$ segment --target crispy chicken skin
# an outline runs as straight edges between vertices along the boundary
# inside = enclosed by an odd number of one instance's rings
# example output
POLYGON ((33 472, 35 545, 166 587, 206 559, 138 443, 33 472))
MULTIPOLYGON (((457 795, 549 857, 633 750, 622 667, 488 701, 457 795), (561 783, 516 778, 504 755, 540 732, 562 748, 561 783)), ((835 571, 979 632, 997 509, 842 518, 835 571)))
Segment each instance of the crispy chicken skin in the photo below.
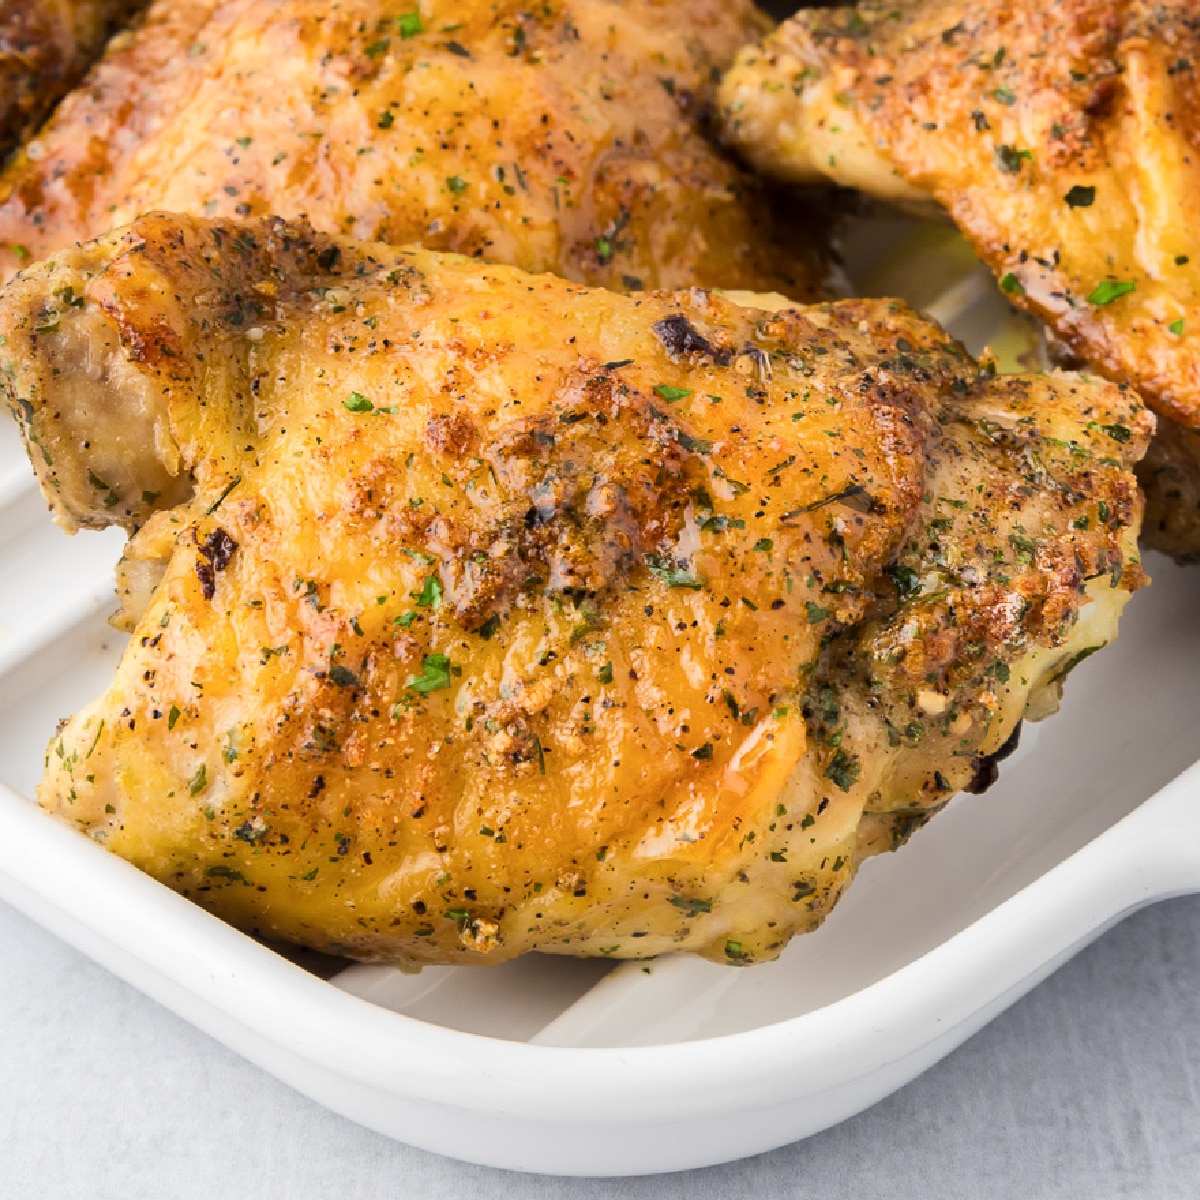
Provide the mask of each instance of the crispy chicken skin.
POLYGON ((39 136, 36 149, 17 157, 0 181, 0 274, 158 209, 215 217, 306 216, 320 230, 397 244, 413 242, 621 290, 699 285, 779 291, 801 299, 819 294, 826 270, 820 241, 794 220, 777 227, 758 183, 715 150, 700 128, 714 101, 714 80, 740 45, 770 26, 749 0, 550 0, 533 5, 508 0, 302 0, 159 0, 136 35, 108 54, 39 136))
POLYGON ((528 950, 636 958, 684 948, 738 964, 770 957, 826 915, 866 855, 895 846, 961 787, 986 787, 1022 716, 1051 712, 1069 667, 1114 636, 1117 614, 1143 578, 1135 550, 1140 506, 1129 464, 1144 451, 1152 420, 1128 390, 1063 375, 993 377, 932 323, 896 301, 854 301, 767 312, 699 289, 628 297, 453 256, 345 241, 277 220, 236 223, 154 215, 22 274, 0 298, 3 384, 60 523, 133 529, 123 573, 130 643, 109 691, 62 726, 48 750, 40 803, 119 854, 240 927, 352 956, 414 963, 499 961, 528 950))
POLYGON ((110 36, 126 25, 145 4, 144 0, 5 0, 0 7, 0 154, 6 154, 19 142, 32 134, 62 97, 81 79, 89 66, 98 57, 110 36))
POLYGON ((1145 526, 1149 543, 1182 555, 1200 553, 1200 516, 1176 492, 1200 493, 1200 240, 1200 5, 1136 0, 1063 0, 1059 3, 1013 0, 892 0, 844 9, 801 12, 759 46, 744 50, 722 86, 723 121, 729 140, 762 171, 789 179, 831 179, 909 206, 935 201, 950 214, 996 273, 1012 301, 1042 319, 1066 348, 1104 376, 1134 385, 1162 418, 1163 445, 1150 452, 1155 462, 1142 473, 1154 519, 1145 526))

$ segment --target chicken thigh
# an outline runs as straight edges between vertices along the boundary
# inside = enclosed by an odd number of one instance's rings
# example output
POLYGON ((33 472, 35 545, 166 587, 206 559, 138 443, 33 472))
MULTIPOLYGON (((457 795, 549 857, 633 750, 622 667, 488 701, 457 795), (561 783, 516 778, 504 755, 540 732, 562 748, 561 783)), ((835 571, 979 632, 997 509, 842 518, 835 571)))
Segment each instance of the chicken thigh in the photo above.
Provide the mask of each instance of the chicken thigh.
POLYGON ((778 291, 803 299, 820 293, 825 273, 823 241, 794 219, 777 226, 758 183, 716 152, 702 134, 718 76, 740 44, 770 27, 750 0, 553 0, 531 5, 509 0, 301 0, 157 0, 140 29, 110 52, 0 180, 0 275, 158 208, 207 216, 305 216, 319 230, 397 244, 413 242, 621 290, 698 285, 778 291))
POLYGON ((80 79, 94 60, 99 56, 110 36, 122 28, 145 4, 145 0, 6 0, 0 7, 0 155, 5 155, 22 140, 31 136, 57 103, 80 79))
POLYGON ((895 846, 960 789, 987 787, 1023 716, 1047 715, 1071 666, 1112 639, 1124 600, 1143 580, 1135 548, 1140 506, 1131 470, 1152 426, 1132 391, 1069 375, 994 377, 930 321, 896 301, 851 301, 768 312, 698 289, 627 296, 421 250, 359 244, 276 219, 240 223, 154 215, 23 273, 0 297, 0 377, 56 516, 67 528, 123 523, 132 533, 121 575, 130 642, 111 687, 53 737, 39 796, 44 807, 212 911, 247 929, 349 956, 414 963, 502 960, 527 950, 634 958, 685 949, 737 964, 768 958, 827 914, 865 856, 895 846))
POLYGON ((1026 0, 908 0, 872 2, 849 8, 801 12, 760 45, 744 50, 721 89, 727 138, 762 171, 789 180, 831 180, 919 210, 939 204, 965 232, 1012 302, 1045 321, 1059 347, 1105 376, 1134 385, 1163 420, 1141 475, 1149 494, 1146 533, 1149 543, 1185 558, 1200 552, 1200 199, 1200 5, 1136 0, 1067 0, 1053 5, 1026 0))

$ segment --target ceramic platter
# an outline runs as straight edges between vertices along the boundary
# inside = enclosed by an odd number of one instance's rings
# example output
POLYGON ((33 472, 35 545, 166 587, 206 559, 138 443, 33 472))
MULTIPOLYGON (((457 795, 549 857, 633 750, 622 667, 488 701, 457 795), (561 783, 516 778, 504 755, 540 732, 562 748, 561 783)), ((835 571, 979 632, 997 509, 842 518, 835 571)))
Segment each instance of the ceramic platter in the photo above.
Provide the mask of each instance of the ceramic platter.
MULTIPOLYGON (((30 801, 54 724, 104 688, 124 642, 105 622, 115 605, 111 572, 123 539, 117 532, 66 537, 49 523, 11 421, 0 416, 0 896, 208 1033, 319 1102, 382 1133, 443 1154, 490 1165, 561 1174, 613 1175, 697 1167, 759 1152, 814 1133, 877 1101, 931 1065, 1113 922, 1142 904, 1200 887, 1200 636, 1200 573, 1151 558, 1152 587, 1132 599, 1117 644, 1073 673, 1061 714, 1043 726, 1028 726, 1020 748, 986 796, 961 796, 899 854, 873 859, 820 931, 794 941, 777 962, 740 970, 686 958, 620 965, 532 956, 495 968, 429 968, 419 974, 278 953, 242 935, 42 813, 30 801)), ((848 268, 865 291, 905 294, 938 316, 976 351, 988 340, 1014 356, 1033 344, 985 275, 942 231, 865 225, 851 241, 848 268)))

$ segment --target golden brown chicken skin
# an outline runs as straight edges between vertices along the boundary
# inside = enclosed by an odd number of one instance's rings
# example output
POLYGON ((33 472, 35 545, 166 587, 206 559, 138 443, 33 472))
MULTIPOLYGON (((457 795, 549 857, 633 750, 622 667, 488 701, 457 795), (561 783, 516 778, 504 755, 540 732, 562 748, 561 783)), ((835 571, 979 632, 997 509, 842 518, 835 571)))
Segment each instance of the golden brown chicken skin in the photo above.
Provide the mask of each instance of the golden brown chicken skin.
POLYGON ((7 154, 16 144, 32 135, 57 102, 80 80, 112 34, 123 28, 145 4, 145 0, 6 0, 0 7, 0 154, 7 154))
POLYGON ((527 950, 637 958, 685 948, 738 964, 769 957, 824 917, 867 854, 893 847, 960 788, 986 786, 1023 713, 1045 715, 1072 663, 1114 637, 1117 613, 1142 578, 1135 551, 1139 504, 1129 464, 1144 450, 1151 418, 1117 386, 1064 376, 992 377, 936 326, 897 302, 857 301, 770 312, 697 289, 629 297, 435 253, 350 243, 276 220, 238 224, 153 215, 19 276, 0 300, 4 386, 60 523, 133 528, 122 575, 130 643, 110 689, 61 728, 48 750, 42 805, 238 926, 347 955, 412 962, 499 961, 527 950))
POLYGON ((1149 542, 1179 555, 1200 553, 1200 453, 1200 156, 1200 5, 1139 0, 1072 0, 1051 4, 1022 0, 905 0, 799 14, 759 46, 746 49, 723 83, 722 104, 727 137, 762 171, 789 179, 831 179, 909 206, 935 201, 949 213, 996 273, 1012 302, 1043 319, 1066 350, 1109 378, 1132 383, 1165 421, 1142 478, 1150 493, 1149 542))
POLYGON ((160 0, 135 36, 110 52, 39 137, 36 149, 17 158, 0 181, 0 274, 158 209, 218 217, 306 215, 317 229, 397 244, 413 242, 621 290, 706 285, 816 296, 826 271, 819 240, 792 221, 778 228, 757 182, 717 153, 701 133, 717 76, 740 44, 768 28, 750 0, 548 0, 532 5, 510 0, 293 0, 160 0))

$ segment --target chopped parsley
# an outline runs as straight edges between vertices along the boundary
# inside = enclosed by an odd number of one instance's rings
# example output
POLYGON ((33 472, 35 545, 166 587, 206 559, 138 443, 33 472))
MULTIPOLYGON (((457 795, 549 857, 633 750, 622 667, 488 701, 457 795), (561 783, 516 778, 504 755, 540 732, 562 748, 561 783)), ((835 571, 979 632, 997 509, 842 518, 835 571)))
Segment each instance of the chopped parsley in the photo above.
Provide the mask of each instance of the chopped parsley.
POLYGON ((921 591, 921 580, 917 571, 909 566, 897 564, 887 568, 887 573, 892 579, 895 584, 901 600, 908 599, 921 591))
POLYGON ((1019 173, 1023 160, 1032 160, 1032 153, 1028 150, 1019 150, 1010 145, 1004 144, 998 144, 995 149, 996 162, 1002 172, 1012 174, 1019 173))
POLYGON ((1000 279, 999 284, 1001 290, 1008 294, 1021 295, 1026 294, 1026 290, 1017 276, 1013 272, 1008 272, 1000 279))
POLYGON ((1084 648, 1062 665, 1052 678, 1056 682, 1061 681, 1082 662, 1098 651, 1104 648, 1104 644, 1084 648))
POLYGON ((669 403, 673 403, 680 400, 691 396, 693 393, 691 389, 681 388, 669 385, 656 385, 653 389, 654 392, 669 403))
POLYGON ((720 466, 713 468, 713 477, 721 479, 728 485, 735 495, 743 495, 750 490, 749 485, 741 481, 735 479, 727 475, 720 466))
POLYGON ((440 607, 444 593, 444 589, 439 577, 435 575, 425 576, 421 592, 411 594, 417 605, 421 607, 431 607, 435 609, 440 607))
POLYGON ((452 667, 448 656, 441 654, 432 654, 422 657, 423 675, 410 677, 406 686, 410 690, 426 695, 437 690, 448 689, 451 685, 451 677, 452 667))
POLYGON ((396 19, 399 32, 402 38, 406 39, 416 36, 424 31, 419 8, 414 8, 411 12, 399 14, 396 19))
POLYGON ((225 864, 207 866, 204 872, 205 877, 212 878, 224 878, 233 881, 245 882, 245 877, 241 872, 225 864))
POLYGON ((696 590, 703 588, 706 582, 704 578, 687 569, 676 566, 663 557, 656 555, 646 555, 647 568, 653 575, 666 583, 669 588, 682 588, 696 590))
POLYGON ((681 430, 677 434, 677 441, 684 450, 702 455, 706 455, 710 453, 713 447, 713 443, 705 439, 692 436, 681 430))
POLYGON ((1104 306, 1109 304, 1120 297, 1136 290, 1136 281, 1130 280, 1102 280, 1087 297, 1087 303, 1096 306, 1104 306))
MULTIPOLYGON (((212 516, 232 491, 241 483, 243 477, 239 475, 226 485, 211 505, 205 511, 206 516, 212 516)), ((143 492, 143 500, 149 504, 158 498, 158 493, 143 492)))
POLYGON ((1181 336, 1184 331, 1184 319, 1180 318, 1168 325, 1169 331, 1176 336, 1181 336))
POLYGON ((738 518, 730 518, 721 514, 717 514, 704 519, 700 523, 699 527, 703 532, 722 533, 729 529, 745 529, 745 520, 738 518))
POLYGON ((344 688, 356 688, 360 686, 358 677, 342 664, 334 664, 329 668, 328 677, 336 686, 344 688))
POLYGON ((344 406, 349 412, 360 413, 371 412, 374 408, 373 403, 366 397, 356 391, 352 391, 349 399, 342 402, 344 406))
POLYGON ((859 777, 861 772, 861 764, 857 756, 847 753, 844 749, 838 748, 824 772, 824 777, 830 779, 841 791, 848 792, 859 777))

